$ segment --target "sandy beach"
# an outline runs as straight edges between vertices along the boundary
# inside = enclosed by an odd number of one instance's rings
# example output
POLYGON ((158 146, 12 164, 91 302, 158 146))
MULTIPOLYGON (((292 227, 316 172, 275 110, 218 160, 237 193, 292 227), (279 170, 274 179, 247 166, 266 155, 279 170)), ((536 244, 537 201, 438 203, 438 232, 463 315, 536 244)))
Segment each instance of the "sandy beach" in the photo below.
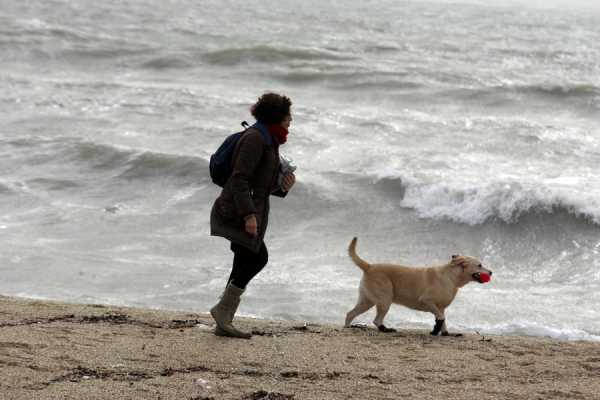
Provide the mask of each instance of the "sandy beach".
POLYGON ((467 332, 463 337, 432 337, 425 331, 402 331, 384 334, 371 328, 345 329, 341 326, 245 319, 236 320, 239 327, 253 331, 252 340, 237 340, 213 336, 213 323, 208 315, 94 305, 65 304, 0 296, 0 398, 5 399, 237 399, 589 399, 598 399, 600 391, 600 342, 562 342, 543 338, 486 336, 467 332))

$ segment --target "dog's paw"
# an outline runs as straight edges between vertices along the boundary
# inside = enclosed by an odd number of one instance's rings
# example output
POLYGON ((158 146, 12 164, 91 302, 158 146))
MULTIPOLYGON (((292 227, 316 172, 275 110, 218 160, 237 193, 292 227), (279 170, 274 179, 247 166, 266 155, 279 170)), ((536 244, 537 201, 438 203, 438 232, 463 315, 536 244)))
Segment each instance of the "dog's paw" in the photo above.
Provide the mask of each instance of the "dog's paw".
POLYGON ((392 328, 388 328, 384 325, 383 324, 378 326, 378 330, 382 332, 388 333, 392 332, 396 332, 396 329, 392 328))
POLYGON ((345 328, 358 329, 368 329, 368 326, 366 324, 362 324, 361 323, 357 324, 354 324, 346 326, 345 327, 345 328))
POLYGON ((442 336, 456 337, 460 337, 464 335, 461 333, 452 334, 446 331, 447 332, 442 332, 441 335, 442 336))
MULTIPOLYGON (((431 335, 436 336, 440 333, 443 327, 445 320, 443 319, 440 320, 436 319, 435 324, 433 331, 430 332, 431 335)), ((444 332, 442 332, 442 335, 444 335, 444 332)))

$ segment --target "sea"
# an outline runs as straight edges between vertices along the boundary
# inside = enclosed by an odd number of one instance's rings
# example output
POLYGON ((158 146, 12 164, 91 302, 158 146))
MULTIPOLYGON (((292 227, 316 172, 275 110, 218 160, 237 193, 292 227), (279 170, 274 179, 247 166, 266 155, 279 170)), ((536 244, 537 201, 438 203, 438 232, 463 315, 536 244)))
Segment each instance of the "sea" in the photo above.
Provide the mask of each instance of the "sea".
MULTIPOLYGON (((130 1, 0 0, 0 294, 72 302, 155 308, 204 313, 217 301, 231 270, 232 255, 227 240, 210 236, 208 214, 221 189, 209 180, 209 157, 229 134, 241 130, 240 121, 254 122, 248 110, 261 94, 271 91, 290 96, 293 104, 289 139, 280 152, 296 166, 297 185, 284 199, 273 198, 268 234, 269 264, 247 287, 238 315, 342 325, 346 314, 355 304, 362 272, 346 255, 350 239, 358 236, 358 254, 368 261, 418 266, 445 265, 454 253, 474 256, 494 272, 490 283, 465 285, 445 314, 452 332, 550 337, 561 340, 600 341, 600 4, 594 1, 534 0, 444 1, 367 0, 363 1, 281 0, 134 0, 130 1)), ((399 329, 432 329, 434 316, 395 305, 386 316, 386 325, 399 329)), ((370 325, 375 313, 373 309, 355 320, 370 325)))

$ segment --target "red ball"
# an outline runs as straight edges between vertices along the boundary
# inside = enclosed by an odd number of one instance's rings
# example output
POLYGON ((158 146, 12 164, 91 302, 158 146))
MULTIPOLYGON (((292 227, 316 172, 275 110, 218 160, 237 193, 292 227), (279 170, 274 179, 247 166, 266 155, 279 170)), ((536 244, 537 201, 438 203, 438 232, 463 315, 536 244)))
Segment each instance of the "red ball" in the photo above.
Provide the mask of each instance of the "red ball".
POLYGON ((485 273, 480 273, 480 281, 484 283, 489 282, 491 280, 491 276, 489 274, 485 273))

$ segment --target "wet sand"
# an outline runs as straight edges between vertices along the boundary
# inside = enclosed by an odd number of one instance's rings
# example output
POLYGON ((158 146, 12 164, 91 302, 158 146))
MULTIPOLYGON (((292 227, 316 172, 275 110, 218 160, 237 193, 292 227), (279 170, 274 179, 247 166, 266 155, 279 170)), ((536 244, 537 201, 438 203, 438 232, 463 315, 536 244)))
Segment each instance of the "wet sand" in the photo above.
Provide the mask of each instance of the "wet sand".
POLYGON ((65 304, 0 296, 0 399, 183 399, 187 400, 252 399, 278 400, 289 399, 600 399, 600 342, 562 342, 545 338, 494 336, 483 336, 473 333, 458 337, 432 337, 425 331, 404 330, 394 333, 381 333, 373 329, 345 329, 340 326, 236 318, 236 326, 254 332, 252 340, 231 339, 213 336, 212 320, 208 315, 94 305, 65 304))

